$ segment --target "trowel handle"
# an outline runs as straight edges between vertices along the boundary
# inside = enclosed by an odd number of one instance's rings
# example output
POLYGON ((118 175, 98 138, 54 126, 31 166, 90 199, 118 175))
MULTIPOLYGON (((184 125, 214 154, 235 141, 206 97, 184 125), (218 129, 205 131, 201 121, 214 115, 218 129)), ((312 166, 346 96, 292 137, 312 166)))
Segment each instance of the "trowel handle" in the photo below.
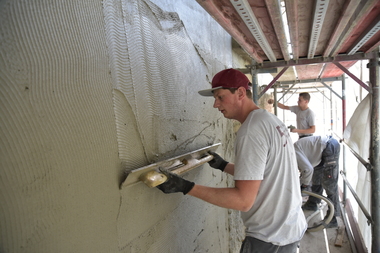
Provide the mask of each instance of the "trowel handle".
POLYGON ((184 160, 181 162, 185 164, 185 165, 176 169, 170 172, 177 174, 178 175, 179 175, 186 172, 191 170, 202 165, 207 162, 211 161, 213 158, 213 156, 208 154, 207 156, 199 158, 200 159, 194 158, 184 160))
POLYGON ((147 186, 152 187, 150 188, 155 187, 165 182, 167 179, 166 175, 165 175, 154 170, 153 170, 151 171, 150 171, 140 175, 139 179, 144 182, 147 186))
MULTIPOLYGON (((191 170, 203 164, 212 160, 214 156, 210 155, 207 155, 207 156, 197 159, 196 158, 184 159, 181 161, 184 165, 176 169, 169 171, 172 173, 179 175, 191 170)), ((164 183, 167 179, 166 175, 162 173, 160 173, 155 170, 150 171, 140 175, 139 179, 144 182, 147 186, 151 187, 155 187, 159 185, 164 183)))

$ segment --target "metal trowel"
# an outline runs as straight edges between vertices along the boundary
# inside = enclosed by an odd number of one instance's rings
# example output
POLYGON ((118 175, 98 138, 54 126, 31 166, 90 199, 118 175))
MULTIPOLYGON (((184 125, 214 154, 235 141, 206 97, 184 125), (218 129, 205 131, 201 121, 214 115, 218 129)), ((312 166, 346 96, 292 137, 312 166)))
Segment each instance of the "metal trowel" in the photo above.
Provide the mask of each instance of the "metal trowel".
POLYGON ((212 160, 214 157, 207 152, 211 151, 215 151, 219 147, 221 143, 218 143, 213 145, 202 148, 185 154, 159 162, 137 169, 131 171, 127 171, 127 176, 125 180, 122 184, 122 187, 132 186, 140 182, 144 182, 147 186, 151 187, 155 187, 165 182, 167 178, 164 174, 159 172, 159 168, 167 170, 178 175, 179 175, 200 166, 201 165, 212 160))

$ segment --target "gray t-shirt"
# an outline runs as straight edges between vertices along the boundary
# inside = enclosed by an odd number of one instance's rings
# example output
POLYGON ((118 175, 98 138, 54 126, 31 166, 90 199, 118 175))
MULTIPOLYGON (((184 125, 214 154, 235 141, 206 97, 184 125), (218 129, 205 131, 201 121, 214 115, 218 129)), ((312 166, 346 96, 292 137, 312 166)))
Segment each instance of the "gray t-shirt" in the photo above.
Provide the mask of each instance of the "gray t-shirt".
POLYGON ((248 212, 240 212, 246 228, 246 235, 277 245, 286 245, 300 240, 307 228, 304 214, 301 208, 302 202, 296 159, 293 144, 286 126, 274 115, 262 109, 258 109, 251 112, 238 131, 235 146, 235 163, 234 180, 262 180, 259 191, 253 206, 248 212))
POLYGON ((322 154, 323 150, 326 148, 327 142, 330 139, 326 136, 311 136, 309 137, 305 137, 295 142, 294 146, 296 154, 298 167, 301 173, 300 180, 301 184, 310 185, 313 173, 314 168, 321 162, 322 154))
MULTIPOLYGON (((302 110, 298 107, 300 106, 290 106, 290 111, 296 114, 297 125, 297 129, 309 129, 310 127, 315 125, 315 116, 313 111, 309 108, 305 110, 302 110)), ((299 136, 302 136, 306 134, 303 134, 299 133, 298 132, 299 136)))

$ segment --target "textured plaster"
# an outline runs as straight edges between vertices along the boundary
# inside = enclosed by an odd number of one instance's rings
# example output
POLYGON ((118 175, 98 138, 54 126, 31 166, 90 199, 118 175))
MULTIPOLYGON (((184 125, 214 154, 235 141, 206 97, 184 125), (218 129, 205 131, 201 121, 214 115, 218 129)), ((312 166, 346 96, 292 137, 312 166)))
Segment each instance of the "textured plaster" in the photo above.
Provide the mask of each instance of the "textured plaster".
MULTIPOLYGON (((155 189, 151 189, 142 184, 126 188, 119 188, 127 169, 133 169, 219 142, 223 145, 218 151, 229 160, 233 160, 234 122, 225 120, 212 106, 213 100, 199 96, 197 90, 208 88, 213 74, 227 67, 238 67, 239 60, 233 60, 230 36, 194 1, 118 1, 114 0, 73 2, 4 0, 0 2, 0 118, 0 203, 0 252, 235 252, 239 248, 243 234, 238 212, 217 207, 181 194, 166 195, 155 189)), ((204 165, 188 173, 183 177, 201 184, 220 187, 231 186, 232 179, 204 165)))

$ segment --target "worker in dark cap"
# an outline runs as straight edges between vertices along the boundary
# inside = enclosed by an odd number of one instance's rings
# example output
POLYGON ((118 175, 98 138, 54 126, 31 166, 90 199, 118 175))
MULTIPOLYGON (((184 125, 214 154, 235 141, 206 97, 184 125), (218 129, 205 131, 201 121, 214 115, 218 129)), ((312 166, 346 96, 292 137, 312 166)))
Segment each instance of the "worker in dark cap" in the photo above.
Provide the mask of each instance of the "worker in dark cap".
POLYGON ((226 208, 240 210, 243 221, 246 228, 246 236, 241 248, 242 253, 262 252, 295 253, 300 240, 307 228, 305 217, 301 208, 302 200, 300 191, 299 176, 293 144, 286 126, 274 115, 259 107, 253 102, 249 79, 241 72, 234 69, 226 69, 216 74, 213 79, 211 89, 199 91, 201 95, 214 97, 214 108, 218 109, 226 118, 237 120, 242 124, 236 135, 235 152, 235 164, 226 161, 216 153, 212 152, 214 159, 209 162, 210 166, 223 172, 233 175, 235 182, 234 187, 226 188, 218 188, 199 185, 193 183, 165 170, 164 172, 169 179, 157 187, 165 193, 181 192, 198 198, 218 206, 226 208))

